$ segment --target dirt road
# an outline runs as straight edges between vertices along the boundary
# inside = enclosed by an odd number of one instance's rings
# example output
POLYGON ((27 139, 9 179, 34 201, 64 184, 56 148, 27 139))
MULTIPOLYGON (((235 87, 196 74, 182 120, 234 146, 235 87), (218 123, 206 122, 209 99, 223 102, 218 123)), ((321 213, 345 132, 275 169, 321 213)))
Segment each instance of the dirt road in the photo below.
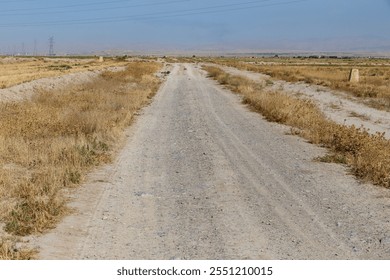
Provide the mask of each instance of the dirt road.
POLYGON ((390 259, 390 191, 385 189, 357 182, 342 166, 315 162, 312 158, 326 153, 322 149, 306 143, 300 138, 286 134, 289 128, 267 122, 240 103, 239 97, 221 88, 194 65, 176 64, 164 85, 150 106, 146 108, 127 134, 127 142, 116 161, 91 174, 87 184, 75 192, 72 205, 76 212, 67 218, 53 231, 33 241, 39 246, 41 259, 390 259))

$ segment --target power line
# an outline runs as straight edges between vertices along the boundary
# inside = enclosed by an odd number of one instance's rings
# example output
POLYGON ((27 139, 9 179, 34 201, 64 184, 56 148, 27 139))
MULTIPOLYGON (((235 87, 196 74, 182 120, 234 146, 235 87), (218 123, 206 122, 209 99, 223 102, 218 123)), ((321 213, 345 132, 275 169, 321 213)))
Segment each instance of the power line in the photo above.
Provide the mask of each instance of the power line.
MULTIPOLYGON (((103 1, 90 3, 78 4, 74 4, 58 6, 49 6, 41 7, 25 8, 19 9, 21 8, 15 9, 3 10, 3 12, 11 12, 26 11, 30 11, 49 10, 54 10, 71 8, 78 7, 84 7, 100 5, 111 4, 128 2, 132 2, 136 0, 112 0, 110 1, 103 1)), ((181 0, 184 1, 190 1, 188 0, 181 0)))
MULTIPOLYGON (((253 8, 266 7, 285 5, 290 4, 309 1, 311 0, 295 0, 293 1, 289 1, 270 4, 262 5, 255 5, 244 7, 233 8, 216 10, 197 12, 196 11, 192 12, 189 10, 187 13, 179 14, 164 15, 158 16, 146 16, 141 18, 137 18, 124 20, 121 21, 136 20, 156 20, 158 19, 169 18, 187 16, 193 15, 210 14, 217 13, 232 12, 240 10, 245 10, 253 8)), ((263 0, 265 1, 260 1, 262 2, 271 1, 273 0, 263 0)), ((98 23, 100 22, 95 22, 98 23)))
POLYGON ((47 12, 27 13, 7 13, 1 12, 0 15, 3 16, 29 16, 36 15, 57 14, 74 13, 85 12, 98 11, 115 10, 128 8, 143 7, 154 6, 169 5, 167 4, 182 3, 187 2, 192 0, 174 0, 170 1, 156 2, 144 4, 141 4, 131 5, 112 7, 97 8, 81 9, 65 11, 51 11, 47 12))
POLYGON ((242 7, 228 8, 234 6, 241 5, 245 5, 257 3, 273 1, 274 0, 263 0, 261 1, 252 1, 243 3, 235 4, 212 6, 193 9, 180 10, 176 11, 166 12, 161 12, 137 15, 118 17, 94 18, 86 19, 70 20, 56 21, 44 22, 26 23, 22 23, 6 24, 0 25, 0 27, 12 27, 35 26, 62 25, 77 25, 82 24, 103 23, 120 22, 138 20, 153 20, 172 17, 176 17, 201 14, 220 13, 233 11, 244 10, 254 8, 267 7, 274 6, 285 5, 309 1, 311 0, 302 0, 288 1, 270 4, 262 5, 253 5, 242 7))
POLYGON ((2 3, 13 3, 13 4, 21 2, 31 2, 40 1, 38 0, 25 0, 13 1, 7 0, 9 1, 0 1, 0 5, 2 3))

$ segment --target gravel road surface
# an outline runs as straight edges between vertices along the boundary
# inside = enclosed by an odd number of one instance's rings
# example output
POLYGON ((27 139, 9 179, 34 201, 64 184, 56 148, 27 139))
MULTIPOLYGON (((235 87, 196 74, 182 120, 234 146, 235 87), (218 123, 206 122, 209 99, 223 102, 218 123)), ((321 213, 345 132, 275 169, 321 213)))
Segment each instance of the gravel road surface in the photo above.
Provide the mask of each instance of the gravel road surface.
POLYGON ((54 230, 33 240, 40 251, 40 258, 45 259, 340 259, 390 259, 390 190, 357 182, 342 165, 316 163, 313 158, 325 154, 324 150, 288 134, 288 127, 266 122, 259 114, 250 111, 240 102, 240 98, 208 79, 203 71, 193 64, 174 64, 169 76, 150 106, 143 110, 135 123, 127 132, 127 141, 115 162, 101 168, 90 175, 87 183, 71 195, 75 213, 67 218, 54 230))

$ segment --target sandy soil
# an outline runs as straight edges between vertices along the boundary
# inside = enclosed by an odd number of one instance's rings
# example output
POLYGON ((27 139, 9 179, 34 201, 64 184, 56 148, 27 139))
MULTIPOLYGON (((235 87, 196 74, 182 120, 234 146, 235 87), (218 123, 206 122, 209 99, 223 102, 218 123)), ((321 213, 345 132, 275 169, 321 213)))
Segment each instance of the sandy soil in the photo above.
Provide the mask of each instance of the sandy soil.
POLYGON ((59 226, 47 234, 30 239, 40 249, 40 259, 390 259, 390 190, 358 182, 340 165, 313 162, 313 158, 325 154, 324 150, 309 144, 297 137, 286 134, 288 127, 266 122, 260 115, 250 111, 240 102, 240 98, 209 80, 197 66, 176 64, 151 105, 143 110, 137 121, 127 132, 127 141, 115 162, 102 168, 91 174, 86 184, 72 194, 74 214, 65 218, 59 226))
POLYGON ((353 125, 360 127, 362 126, 367 129, 372 133, 380 132, 381 133, 385 133, 385 137, 390 138, 390 112, 383 111, 372 108, 365 105, 359 100, 350 95, 321 86, 307 84, 302 82, 298 83, 292 83, 284 81, 271 79, 270 76, 253 72, 240 70, 232 67, 221 67, 227 72, 234 75, 239 75, 264 83, 266 91, 282 91, 291 94, 308 97, 316 102, 324 113, 331 119, 340 124, 353 125), (267 80, 271 80, 273 83, 266 83, 267 80))
MULTIPOLYGON (((92 71, 88 71, 76 73, 67 74, 54 77, 38 79, 33 81, 24 83, 4 89, 0 89, 0 102, 16 102, 25 100, 29 100, 37 93, 42 90, 47 91, 53 90, 55 91, 63 88, 71 84, 75 86, 84 84, 85 83, 93 81, 103 70, 96 70, 92 71)), ((125 67, 110 67, 104 70, 117 71, 125 67)))
POLYGON ((90 81, 98 76, 98 71, 87 71, 89 72, 75 73, 69 74, 57 77, 44 78, 21 84, 8 88, 0 89, 0 102, 14 102, 26 100, 30 100, 35 94, 41 90, 57 90, 67 85, 72 84, 76 85, 84 83, 90 81))

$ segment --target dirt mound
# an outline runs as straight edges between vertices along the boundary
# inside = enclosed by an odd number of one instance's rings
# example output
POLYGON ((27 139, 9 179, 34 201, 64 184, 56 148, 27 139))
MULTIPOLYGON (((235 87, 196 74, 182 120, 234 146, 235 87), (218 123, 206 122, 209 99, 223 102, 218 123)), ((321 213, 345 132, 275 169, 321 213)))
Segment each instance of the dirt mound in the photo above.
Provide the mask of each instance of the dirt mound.
POLYGON ((40 79, 10 87, 11 88, 0 89, 0 102, 14 102, 31 99, 34 95, 36 93, 43 90, 48 91, 61 89, 61 88, 70 84, 82 84, 91 80, 97 77, 100 71, 86 71, 88 72, 74 73, 65 75, 57 77, 45 78, 40 79))

